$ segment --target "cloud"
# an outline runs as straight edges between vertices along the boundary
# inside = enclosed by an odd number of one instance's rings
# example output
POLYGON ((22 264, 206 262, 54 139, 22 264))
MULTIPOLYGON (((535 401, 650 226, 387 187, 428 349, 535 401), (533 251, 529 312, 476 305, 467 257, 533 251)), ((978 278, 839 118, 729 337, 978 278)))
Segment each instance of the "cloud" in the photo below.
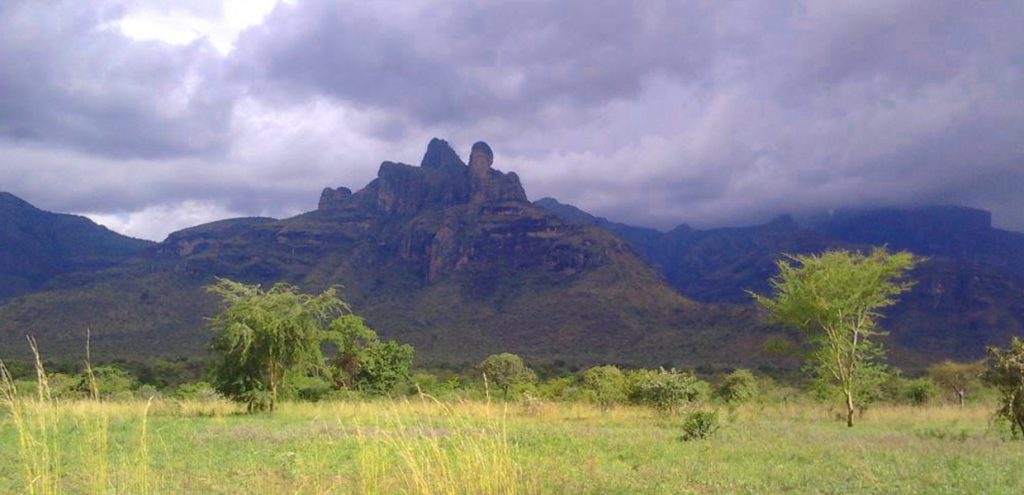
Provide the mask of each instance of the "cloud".
POLYGON ((554 196, 611 219, 666 228, 685 222, 702 227, 756 223, 785 212, 802 213, 847 206, 959 203, 991 209, 998 225, 1024 231, 1024 97, 1023 5, 1019 3, 918 0, 650 1, 404 2, 400 3, 311 0, 274 4, 269 1, 239 12, 239 1, 213 7, 209 2, 7 3, 0 7, 0 57, 10 66, 0 76, 0 185, 46 207, 89 213, 144 236, 160 239, 172 225, 164 220, 173 211, 195 220, 230 214, 284 216, 312 208, 322 186, 364 186, 383 159, 417 162, 429 137, 445 137, 464 155, 470 143, 483 138, 495 148, 497 168, 518 171, 531 197, 554 196))

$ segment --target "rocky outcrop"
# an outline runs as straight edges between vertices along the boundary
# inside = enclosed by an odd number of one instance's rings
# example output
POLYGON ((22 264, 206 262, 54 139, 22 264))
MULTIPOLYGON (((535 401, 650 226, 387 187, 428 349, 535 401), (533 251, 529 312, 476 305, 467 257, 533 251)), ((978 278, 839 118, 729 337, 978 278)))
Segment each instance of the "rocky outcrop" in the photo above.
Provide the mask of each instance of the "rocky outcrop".
POLYGON ((527 202, 527 198, 518 176, 512 172, 505 174, 491 168, 494 160, 494 153, 486 142, 477 142, 472 147, 469 166, 470 174, 470 180, 471 202, 477 204, 506 201, 527 202))
POLYGON ((352 195, 352 191, 350 189, 343 187, 339 187, 336 189, 328 188, 323 189, 318 205, 318 209, 321 210, 341 209, 352 195))
POLYGON ((422 168, 438 170, 464 175, 466 172, 466 165, 448 143, 444 140, 433 138, 429 143, 426 151, 420 165, 422 168))

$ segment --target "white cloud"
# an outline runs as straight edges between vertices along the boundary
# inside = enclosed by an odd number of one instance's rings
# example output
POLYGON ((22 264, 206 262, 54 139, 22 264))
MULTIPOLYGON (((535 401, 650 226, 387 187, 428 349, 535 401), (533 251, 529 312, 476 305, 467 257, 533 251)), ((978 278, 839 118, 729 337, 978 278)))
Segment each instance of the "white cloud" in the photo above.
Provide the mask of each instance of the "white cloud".
POLYGON ((110 229, 128 236, 156 241, 161 241, 171 232, 213 221, 246 215, 241 212, 228 210, 218 203, 197 201, 185 201, 177 204, 165 204, 149 206, 137 211, 120 213, 95 213, 85 212, 81 214, 110 229))

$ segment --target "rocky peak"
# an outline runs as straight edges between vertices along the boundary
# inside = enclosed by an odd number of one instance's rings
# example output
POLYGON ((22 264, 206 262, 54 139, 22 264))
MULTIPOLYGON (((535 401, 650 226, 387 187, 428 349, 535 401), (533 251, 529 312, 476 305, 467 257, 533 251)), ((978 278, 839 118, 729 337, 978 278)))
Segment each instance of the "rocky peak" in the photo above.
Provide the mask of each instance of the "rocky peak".
POLYGON ((491 168, 494 160, 493 152, 487 143, 481 141, 474 144, 471 150, 469 167, 470 175, 471 203, 484 203, 508 201, 521 202, 526 202, 527 198, 519 179, 515 172, 503 173, 491 168))
POLYGON ((452 148, 447 141, 437 138, 433 138, 429 143, 425 154, 421 162, 421 167, 427 169, 434 169, 455 172, 465 172, 466 165, 452 148))
POLYGON ((472 174, 476 176, 486 176, 493 163, 494 157, 493 152, 487 143, 480 141, 474 144, 471 149, 469 166, 472 174))
POLYGON ((329 187, 323 190, 319 201, 318 210, 338 209, 352 196, 352 192, 350 189, 343 187, 338 187, 336 190, 329 187))
POLYGON ((435 138, 430 141, 419 167, 406 164, 386 161, 382 163, 375 180, 362 190, 354 194, 347 188, 323 189, 319 204, 319 210, 334 210, 348 208, 368 208, 388 214, 415 215, 429 208, 446 208, 457 205, 502 202, 526 202, 526 196, 517 174, 500 172, 491 168, 494 156, 490 147, 485 142, 478 142, 472 146, 469 167, 464 163, 446 141, 435 138))

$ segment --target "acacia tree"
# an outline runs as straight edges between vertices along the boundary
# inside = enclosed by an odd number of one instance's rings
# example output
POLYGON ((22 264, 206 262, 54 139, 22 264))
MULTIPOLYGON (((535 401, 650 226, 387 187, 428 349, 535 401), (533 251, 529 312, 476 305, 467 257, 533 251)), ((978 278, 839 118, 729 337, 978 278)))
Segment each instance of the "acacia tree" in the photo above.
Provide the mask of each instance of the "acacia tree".
POLYGON ((965 397, 968 391, 975 386, 984 370, 983 362, 964 363, 947 360, 929 367, 928 373, 934 382, 945 388, 952 390, 958 399, 960 407, 965 406, 965 397))
POLYGON ((1000 393, 1000 408, 995 415, 1010 422, 1013 435, 1024 434, 1024 340, 1013 337, 1010 345, 1007 349, 989 348, 988 352, 991 360, 990 367, 983 375, 984 380, 998 389, 1000 393))
POLYGON ((880 310, 896 303, 898 295, 908 290, 913 284, 901 279, 915 264, 915 258, 908 252, 891 253, 881 247, 868 254, 839 250, 826 252, 820 255, 788 256, 777 262, 779 273, 770 281, 775 294, 771 297, 750 293, 768 311, 773 322, 805 331, 816 348, 811 357, 812 368, 817 378, 826 379, 837 385, 842 392, 847 412, 847 425, 852 427, 856 399, 867 381, 862 378, 878 374, 883 349, 874 339, 885 334, 876 327, 881 316, 880 310))
POLYGON ((258 285, 248 285, 225 279, 219 279, 206 290, 220 296, 226 307, 211 320, 210 325, 215 334, 211 347, 221 358, 213 367, 214 385, 225 396, 247 404, 250 411, 274 409, 277 403, 278 391, 286 372, 295 369, 304 371, 323 367, 324 361, 321 345, 330 335, 325 329, 328 322, 349 309, 347 304, 338 298, 334 289, 329 289, 318 295, 301 294, 296 287, 286 284, 276 284, 269 290, 264 290, 258 285))

